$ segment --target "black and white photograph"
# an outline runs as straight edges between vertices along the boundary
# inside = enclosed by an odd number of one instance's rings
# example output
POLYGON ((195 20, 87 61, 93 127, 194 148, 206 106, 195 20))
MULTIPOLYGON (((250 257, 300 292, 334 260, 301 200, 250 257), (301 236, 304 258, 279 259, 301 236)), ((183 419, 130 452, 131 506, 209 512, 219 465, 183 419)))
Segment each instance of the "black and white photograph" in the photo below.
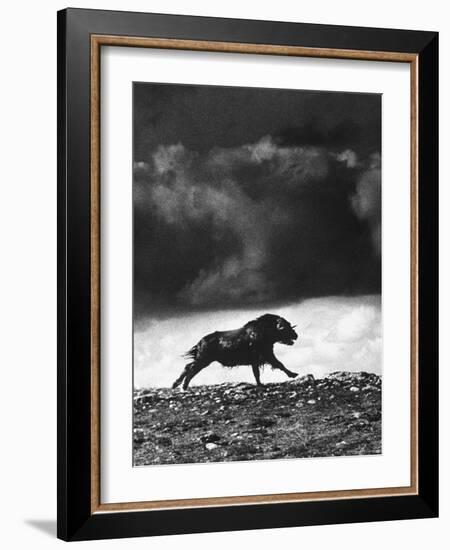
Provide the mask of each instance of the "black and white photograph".
POLYGON ((251 2, 79 0, 69 8, 62 0, 27 1, 3 4, 1 216, 2 407, 2 546, 6 549, 61 550, 61 542, 83 542, 82 550, 189 550, 271 549, 379 550, 400 544, 409 550, 444 549, 450 536, 450 398, 450 346, 446 345, 450 328, 450 161, 450 37, 447 4, 437 0, 411 6, 384 0, 370 5, 357 0, 310 2, 251 2))
POLYGON ((381 253, 381 94, 186 85, 137 82, 133 83, 133 196, 134 374, 133 466, 381 454, 381 412, 382 372, 381 253))

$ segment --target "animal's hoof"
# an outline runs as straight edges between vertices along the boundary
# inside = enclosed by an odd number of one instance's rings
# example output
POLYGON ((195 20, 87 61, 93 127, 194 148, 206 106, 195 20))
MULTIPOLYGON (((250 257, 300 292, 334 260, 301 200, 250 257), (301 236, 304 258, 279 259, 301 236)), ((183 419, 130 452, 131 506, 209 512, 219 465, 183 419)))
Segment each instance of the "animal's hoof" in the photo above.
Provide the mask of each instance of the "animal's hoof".
POLYGON ((287 375, 291 378, 294 378, 298 376, 298 373, 291 372, 287 375))

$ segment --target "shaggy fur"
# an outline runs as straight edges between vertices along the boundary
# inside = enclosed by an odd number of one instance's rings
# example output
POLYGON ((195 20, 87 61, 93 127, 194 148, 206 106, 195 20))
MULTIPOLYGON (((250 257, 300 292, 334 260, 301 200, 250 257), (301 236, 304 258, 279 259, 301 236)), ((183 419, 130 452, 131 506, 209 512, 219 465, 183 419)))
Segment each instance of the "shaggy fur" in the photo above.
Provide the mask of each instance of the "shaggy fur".
POLYGON ((228 368, 240 365, 251 365, 256 382, 258 386, 262 385, 260 379, 260 367, 265 364, 269 364, 274 368, 281 370, 290 377, 294 378, 297 374, 289 370, 274 356, 273 347, 276 342, 292 346, 298 336, 291 324, 283 318, 272 314, 266 314, 247 323, 239 329, 212 333, 205 336, 184 355, 192 360, 171 387, 175 388, 183 382, 183 389, 187 388, 192 378, 211 363, 217 361, 228 368))

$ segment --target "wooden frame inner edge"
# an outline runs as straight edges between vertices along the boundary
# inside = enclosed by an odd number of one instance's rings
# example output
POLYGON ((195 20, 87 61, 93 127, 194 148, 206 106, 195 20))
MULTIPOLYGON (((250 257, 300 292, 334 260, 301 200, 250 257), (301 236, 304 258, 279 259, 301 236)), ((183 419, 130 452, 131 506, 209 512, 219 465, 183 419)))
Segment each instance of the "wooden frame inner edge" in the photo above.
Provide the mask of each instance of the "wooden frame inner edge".
POLYGON ((90 225, 91 279, 91 513, 117 512, 124 511, 224 506, 340 499, 413 495, 418 494, 418 198, 418 55, 410 53, 335 49, 223 42, 117 36, 113 35, 91 35, 90 98, 90 136, 91 220, 90 225), (100 282, 100 87, 100 50, 102 45, 201 51, 257 54, 382 61, 405 62, 410 64, 411 103, 410 107, 411 149, 411 200, 410 204, 411 242, 411 387, 410 393, 411 409, 411 485, 404 487, 375 488, 347 490, 218 497, 134 502, 101 503, 100 494, 100 282))

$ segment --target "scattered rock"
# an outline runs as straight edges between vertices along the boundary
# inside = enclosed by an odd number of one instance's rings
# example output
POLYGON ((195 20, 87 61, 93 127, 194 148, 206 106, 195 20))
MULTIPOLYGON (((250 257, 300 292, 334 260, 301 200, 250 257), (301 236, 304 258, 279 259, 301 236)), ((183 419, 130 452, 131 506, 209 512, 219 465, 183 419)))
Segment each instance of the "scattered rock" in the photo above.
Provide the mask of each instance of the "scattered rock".
POLYGON ((317 380, 310 374, 280 383, 269 383, 261 388, 253 384, 241 383, 195 386, 184 392, 168 388, 140 389, 134 392, 134 414, 135 428, 133 432, 135 465, 155 464, 198 463, 216 461, 232 461, 352 455, 375 455, 381 453, 381 377, 363 372, 336 372, 317 380))
POLYGON ((134 429, 133 438, 134 442, 138 444, 143 443, 145 439, 145 433, 143 429, 136 428, 134 429))
POLYGON ((211 443, 219 441, 221 438, 219 435, 213 432, 208 432, 210 433, 205 434, 200 437, 201 441, 205 443, 211 443))
POLYGON ((289 384, 297 386, 302 386, 315 385, 315 379, 313 375, 312 374, 309 374, 298 377, 289 381, 289 384))
POLYGON ((276 420, 271 418, 265 417, 261 417, 252 421, 251 425, 255 427, 263 427, 265 428, 274 426, 276 424, 276 420))

